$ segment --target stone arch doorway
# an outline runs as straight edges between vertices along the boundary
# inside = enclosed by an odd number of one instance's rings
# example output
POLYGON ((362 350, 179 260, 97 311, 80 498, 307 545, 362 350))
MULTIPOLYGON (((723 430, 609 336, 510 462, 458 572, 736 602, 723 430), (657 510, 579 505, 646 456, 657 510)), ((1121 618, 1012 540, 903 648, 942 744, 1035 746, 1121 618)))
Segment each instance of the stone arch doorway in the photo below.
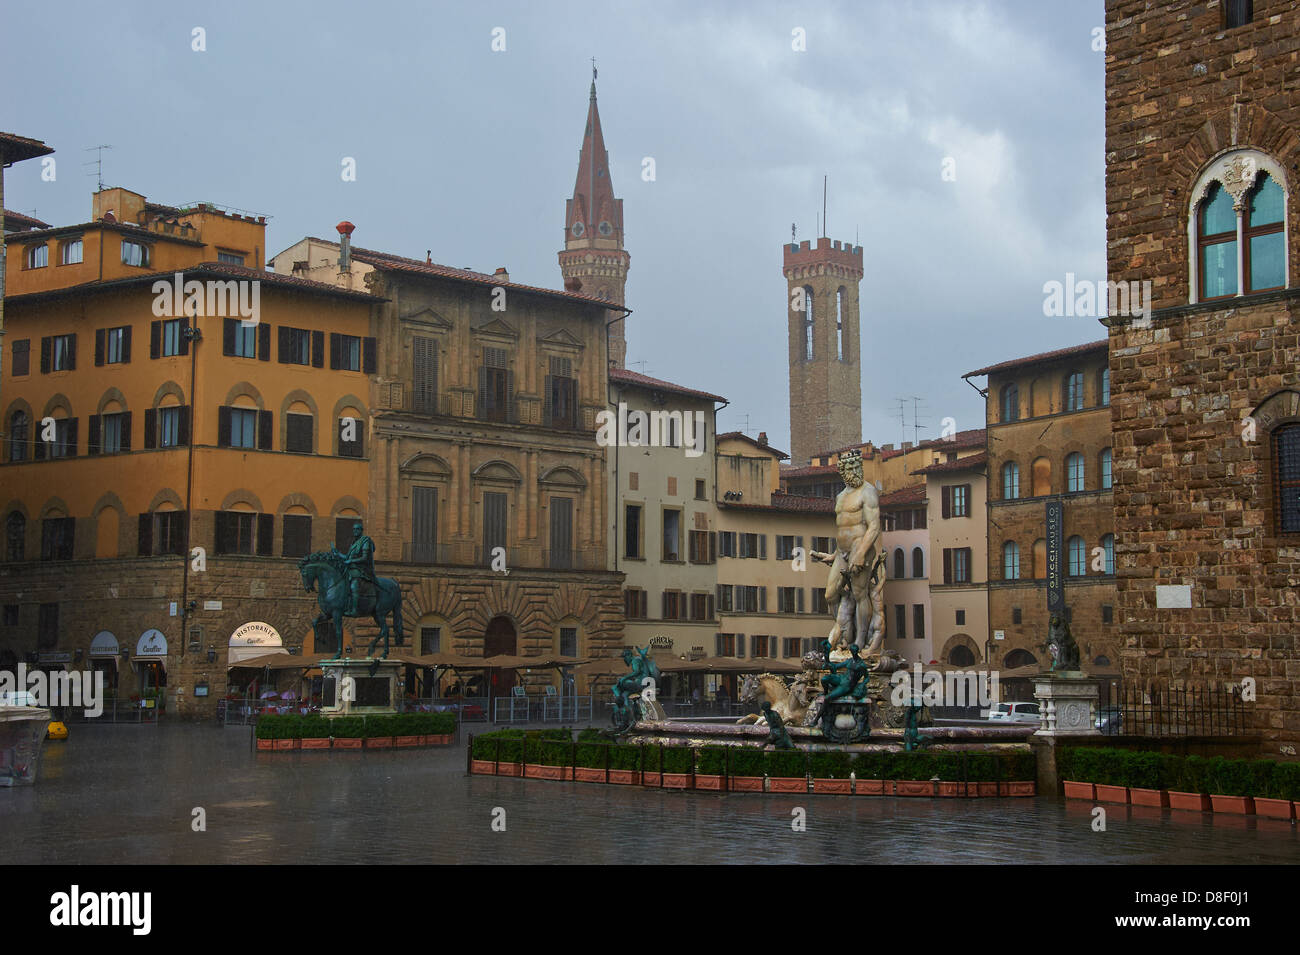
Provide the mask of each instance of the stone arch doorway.
MULTIPOLYGON (((513 622, 508 616, 498 615, 489 622, 484 635, 484 657, 490 657, 503 654, 512 655, 517 654, 517 632, 513 622)), ((489 670, 492 697, 508 694, 517 682, 517 670, 489 670)))

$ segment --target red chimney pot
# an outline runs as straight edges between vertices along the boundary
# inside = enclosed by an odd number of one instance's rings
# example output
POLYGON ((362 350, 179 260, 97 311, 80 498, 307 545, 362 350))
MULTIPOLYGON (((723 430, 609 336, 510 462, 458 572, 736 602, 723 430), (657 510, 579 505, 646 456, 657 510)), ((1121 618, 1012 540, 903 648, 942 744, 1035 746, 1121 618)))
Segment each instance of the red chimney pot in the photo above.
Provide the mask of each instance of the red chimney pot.
POLYGON ((340 235, 346 235, 350 237, 355 228, 354 224, 347 220, 343 220, 335 227, 340 235))

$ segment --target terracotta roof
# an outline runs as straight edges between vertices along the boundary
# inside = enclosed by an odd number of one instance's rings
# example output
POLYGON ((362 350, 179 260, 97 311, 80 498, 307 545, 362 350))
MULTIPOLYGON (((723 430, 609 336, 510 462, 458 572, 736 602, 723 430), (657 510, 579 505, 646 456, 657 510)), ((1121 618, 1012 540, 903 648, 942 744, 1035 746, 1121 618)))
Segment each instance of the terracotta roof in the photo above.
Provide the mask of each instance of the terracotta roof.
POLYGON ((0 132, 0 152, 6 165, 14 162, 21 161, 53 153, 54 149, 48 146, 42 141, 9 133, 0 132))
POLYGON ((959 431, 949 438, 938 438, 928 439, 905 449, 897 447, 887 449, 870 442, 864 442, 826 451, 814 453, 809 457, 822 457, 841 454, 846 451, 865 449, 869 443, 875 452, 880 453, 882 461, 890 460, 901 455, 921 449, 943 447, 950 449, 961 449, 975 447, 984 447, 986 443, 986 429, 981 428, 959 431))
POLYGON ((226 263, 207 262, 165 272, 153 271, 109 281, 92 281, 64 287, 5 297, 7 302, 30 301, 75 294, 87 291, 123 288, 138 284, 151 284, 160 280, 168 280, 177 272, 188 278, 207 275, 222 278, 257 280, 263 284, 359 301, 378 302, 387 300, 371 293, 348 290, 334 285, 226 263))
POLYGON ((725 402, 728 400, 720 396, 688 388, 638 373, 624 369, 610 368, 608 374, 610 381, 630 386, 634 386, 717 402, 725 402))
POLYGON ((737 439, 745 441, 757 448, 766 452, 774 453, 780 459, 788 459, 789 455, 772 446, 761 443, 755 439, 739 431, 731 432, 716 434, 716 442, 720 442, 727 439, 737 439))
POLYGON ((833 514, 835 510, 835 500, 831 498, 773 493, 770 504, 759 504, 722 501, 718 502, 718 506, 726 509, 792 513, 824 513, 833 514))
POLYGON ((926 500, 926 486, 923 482, 915 485, 897 490, 881 496, 879 500, 880 508, 911 505, 922 503, 926 500))
MULTIPOLYGON (((592 304, 629 313, 632 311, 621 305, 578 292, 550 289, 503 281, 494 275, 427 262, 382 252, 354 247, 351 254, 357 260, 371 265, 378 269, 449 278, 487 286, 498 286, 588 304, 592 304)), ((337 246, 338 243, 326 240, 314 239, 323 243, 337 246)))
POLYGON ((1108 338, 1089 343, 1037 354, 1007 361, 966 373, 961 377, 966 378, 985 375, 1014 368, 1047 362, 1097 351, 1108 351, 1108 338))
POLYGON ((932 474, 964 471, 981 468, 986 465, 988 456, 986 452, 960 458, 950 462, 943 462, 916 469, 913 474, 932 474))
POLYGON ((838 465, 824 465, 797 467, 783 465, 780 470, 780 476, 783 480, 789 478, 797 478, 817 476, 838 476, 838 465))
POLYGON ((3 209, 4 227, 6 231, 11 231, 11 225, 20 229, 42 229, 51 228, 50 224, 15 211, 3 209))

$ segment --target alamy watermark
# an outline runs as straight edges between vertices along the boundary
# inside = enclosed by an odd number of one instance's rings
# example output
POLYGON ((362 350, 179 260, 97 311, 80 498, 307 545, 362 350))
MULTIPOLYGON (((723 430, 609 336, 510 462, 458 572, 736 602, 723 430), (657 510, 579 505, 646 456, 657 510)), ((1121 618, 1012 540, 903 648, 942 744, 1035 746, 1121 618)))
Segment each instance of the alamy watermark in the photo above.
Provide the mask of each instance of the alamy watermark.
POLYGON ((16 674, 6 670, 0 671, 0 699, 18 699, 23 693, 31 696, 32 705, 40 707, 71 707, 84 709, 86 716, 93 718, 102 715, 104 695, 104 671, 58 671, 49 673, 39 670, 28 671, 25 664, 19 663, 16 674))
POLYGON ((1054 280, 1044 283, 1042 290, 1044 295, 1043 314, 1048 317, 1084 317, 1095 318, 1125 316, 1149 320, 1151 309, 1151 280, 1122 282, 1099 280, 1095 281, 1077 280, 1074 273, 1067 271, 1064 283, 1054 280))
POLYGON ((151 287, 154 297, 152 312, 157 317, 238 317, 245 326, 257 325, 260 321, 260 280, 184 280, 183 272, 174 273, 172 281, 158 280, 151 287))
POLYGON ((977 670, 961 670, 943 671, 923 669, 919 661, 909 670, 897 670, 891 676, 891 704, 900 707, 912 704, 918 697, 923 705, 960 707, 971 706, 989 707, 999 702, 999 671, 977 670))
POLYGON ((596 437, 598 445, 605 447, 683 447, 686 457, 699 457, 704 453, 706 434, 705 416, 703 411, 654 411, 628 410, 626 402, 619 402, 617 413, 605 409, 596 415, 597 432, 596 437))

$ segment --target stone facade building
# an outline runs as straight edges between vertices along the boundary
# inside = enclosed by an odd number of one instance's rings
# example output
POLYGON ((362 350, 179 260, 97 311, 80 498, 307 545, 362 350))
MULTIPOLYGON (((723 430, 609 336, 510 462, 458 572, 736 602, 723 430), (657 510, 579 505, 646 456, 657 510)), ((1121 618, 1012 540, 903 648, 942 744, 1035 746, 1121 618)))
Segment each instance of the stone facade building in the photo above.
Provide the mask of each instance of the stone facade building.
POLYGON ((1116 567, 1125 679, 1145 687, 1229 686, 1254 678, 1256 702, 1245 706, 1248 728, 1264 735, 1269 753, 1300 741, 1300 657, 1297 653, 1300 567, 1300 345, 1297 338, 1300 213, 1294 197, 1300 170, 1300 8, 1283 0, 1217 3, 1107 1, 1106 111, 1108 271, 1111 282, 1150 283, 1150 313, 1109 317, 1113 405, 1116 567))
POLYGON ((968 373, 965 378, 987 377, 986 396, 989 488, 987 554, 989 573, 988 619, 994 663, 1006 669, 1051 662, 1044 650, 1049 627, 1047 501, 1059 502, 1063 513, 1061 578, 1064 603, 1086 672, 1105 678, 1116 675, 1119 657, 1114 567, 1115 555, 1112 490, 1111 408, 1107 344, 1104 340, 1003 362, 968 373))

